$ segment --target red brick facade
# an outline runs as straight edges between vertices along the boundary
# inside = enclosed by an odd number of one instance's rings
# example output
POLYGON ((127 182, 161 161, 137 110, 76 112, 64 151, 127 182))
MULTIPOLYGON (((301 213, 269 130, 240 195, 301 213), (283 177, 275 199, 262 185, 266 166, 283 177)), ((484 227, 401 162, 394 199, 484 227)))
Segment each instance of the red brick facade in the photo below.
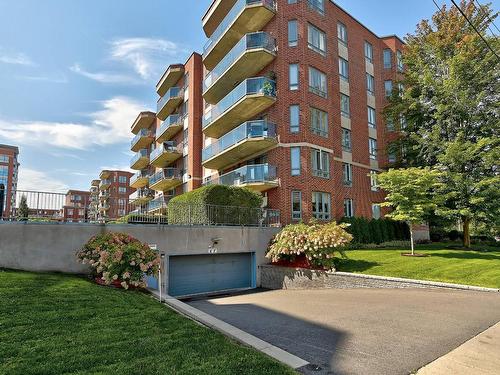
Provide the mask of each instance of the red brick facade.
POLYGON ((86 222, 89 218, 90 192, 87 191, 69 190, 66 194, 65 202, 63 208, 62 217, 65 222, 86 222))
POLYGON ((18 147, 0 144, 0 184, 4 184, 4 198, 3 217, 10 217, 16 204, 15 199, 15 193, 17 189, 18 173, 19 162, 18 161, 18 156, 19 152, 18 147))

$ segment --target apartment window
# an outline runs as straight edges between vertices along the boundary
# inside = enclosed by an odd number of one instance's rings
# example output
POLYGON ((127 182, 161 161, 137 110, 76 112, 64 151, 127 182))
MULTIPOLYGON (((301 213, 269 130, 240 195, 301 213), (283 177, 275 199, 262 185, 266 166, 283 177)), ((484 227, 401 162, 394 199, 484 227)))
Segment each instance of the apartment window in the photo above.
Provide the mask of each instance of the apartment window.
POLYGON ((308 24, 308 47, 313 50, 323 55, 326 55, 326 34, 322 31, 316 27, 311 24, 308 24))
POLYGON ((342 129, 342 147, 344 151, 348 152, 352 152, 351 132, 351 130, 343 128, 342 129))
POLYGON ((292 220, 301 220, 302 218, 302 196, 301 191, 292 191, 291 195, 292 205, 292 220))
POLYGON ((381 208, 380 204, 372 204, 372 218, 375 219, 380 219, 381 217, 381 208))
POLYGON ((288 0, 288 4, 296 4, 297 2, 297 0, 288 0))
POLYGON ((183 147, 187 147, 189 142, 189 128, 185 128, 183 131, 183 136, 182 145, 183 147))
POLYGON ((297 20, 292 20, 288 21, 288 43, 290 47, 294 47, 298 45, 298 35, 297 20))
POLYGON ((392 118, 389 116, 387 116, 386 119, 386 129, 391 132, 395 130, 394 122, 392 118))
POLYGON ((118 212, 118 216, 120 216, 120 217, 125 215, 125 210, 121 209, 119 209, 118 212))
POLYGON ((369 138, 369 153, 370 159, 375 160, 377 159, 377 140, 373 138, 369 138))
POLYGON ((127 183, 127 177, 125 176, 119 176, 119 182, 120 184, 124 184, 127 183))
POLYGON ((370 107, 368 107, 368 124, 370 128, 376 128, 376 112, 374 108, 370 107))
POLYGON ((403 97, 404 91, 404 87, 403 83, 398 83, 398 93, 400 97, 403 97))
POLYGON ((351 198, 347 198, 345 199, 344 200, 344 216, 347 217, 353 217, 354 215, 354 208, 353 201, 351 198))
POLYGON ((118 190, 119 194, 123 194, 127 193, 127 188, 125 187, 119 187, 118 190))
POLYGON ((289 89, 292 90, 298 90, 299 88, 299 73, 298 64, 290 64, 289 67, 289 89))
POLYGON ((300 151, 300 147, 293 147, 290 149, 291 155, 291 175, 293 176, 297 176, 301 174, 301 168, 300 151))
POLYGON ((397 67, 399 72, 403 72, 404 69, 403 60, 402 52, 398 50, 397 50, 396 54, 397 62, 397 67))
POLYGON ((328 113, 324 111, 320 110, 316 108, 310 108, 310 114, 311 128, 312 132, 319 135, 324 137, 328 137, 328 113))
POLYGON ((80 217, 85 216, 85 210, 83 209, 79 209, 78 212, 78 214, 80 217))
POLYGON ((5 163, 9 163, 9 156, 4 154, 0 154, 0 162, 5 163))
POLYGON ((349 81, 349 66, 348 61, 342 58, 339 58, 339 74, 342 80, 349 81))
POLYGON ((322 97, 327 98, 327 81, 326 74, 312 67, 309 67, 309 91, 314 93, 322 97))
POLYGON ((118 202, 119 207, 123 207, 122 208, 126 206, 126 200, 124 199, 119 199, 118 202))
POLYGON ((295 133, 299 132, 300 124, 300 109, 299 105, 292 105, 289 107, 290 123, 290 132, 295 133))
POLYGON ((343 182, 344 186, 352 186, 352 165, 349 163, 343 163, 343 182))
POLYGON ((392 67, 392 51, 389 49, 385 49, 383 52, 383 64, 385 69, 391 69, 392 67))
POLYGON ((371 172, 370 170, 370 186, 372 191, 378 191, 379 189, 377 181, 377 171, 372 170, 371 172))
POLYGON ((317 219, 324 220, 330 220, 331 216, 331 196, 329 193, 317 192, 312 192, 312 207, 313 217, 317 219))
POLYGON ((396 154, 394 151, 389 151, 388 154, 388 162, 391 163, 396 163, 397 159, 396 154))
POLYGON ((400 114, 399 117, 400 126, 400 130, 405 130, 407 126, 407 122, 406 117, 402 114, 400 114))
POLYGON ((69 216, 73 216, 74 212, 73 209, 68 209, 67 212, 68 217, 69 216))
POLYGON ((366 75, 367 89, 368 93, 372 95, 376 94, 375 93, 375 83, 374 76, 370 75, 372 74, 367 73, 366 75))
POLYGON ((341 99, 340 101, 341 105, 341 115, 348 118, 350 117, 350 100, 349 96, 346 95, 341 93, 340 95, 341 99))
POLYGON ((384 83, 385 96, 387 97, 391 97, 392 95, 393 85, 392 80, 386 80, 384 83))
POLYGON ((311 9, 313 9, 319 13, 323 15, 324 15, 324 0, 308 0, 308 4, 311 9))
POLYGON ((368 62, 373 63, 373 47, 369 42, 365 41, 364 47, 365 51, 365 57, 368 62))
POLYGON ((328 178, 330 177, 330 157, 329 153, 321 150, 312 149, 311 153, 312 163, 312 171, 313 175, 317 177, 328 178))
POLYGON ((337 26, 338 34, 338 40, 343 44, 347 46, 348 40, 348 38, 347 29, 345 25, 339 22, 337 26))

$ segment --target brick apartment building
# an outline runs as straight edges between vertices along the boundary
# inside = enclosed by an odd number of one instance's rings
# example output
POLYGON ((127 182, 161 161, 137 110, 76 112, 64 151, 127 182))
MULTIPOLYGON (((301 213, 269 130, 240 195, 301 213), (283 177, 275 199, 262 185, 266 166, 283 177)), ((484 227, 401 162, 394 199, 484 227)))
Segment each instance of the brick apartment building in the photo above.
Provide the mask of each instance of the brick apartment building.
POLYGON ((204 184, 216 183, 249 187, 262 193, 267 207, 281 210, 282 223, 317 218, 322 220, 339 219, 345 216, 379 217, 383 195, 375 185, 373 176, 395 159, 396 155, 386 152, 387 141, 396 135, 394 121, 385 121, 383 111, 393 85, 402 71, 401 52, 404 43, 396 36, 379 37, 330 0, 215 0, 202 19, 204 31, 209 39, 201 56, 193 54, 187 64, 170 66, 156 87, 159 95, 157 117, 166 122, 157 125, 156 140, 145 152, 144 165, 132 165, 147 176, 147 156, 156 169, 156 174, 149 177, 149 188, 170 194, 188 191, 199 186, 199 159, 201 154, 201 174, 204 184), (188 113, 189 122, 168 130, 184 113, 188 113), (188 133, 189 140, 187 149, 174 148, 185 139, 181 129, 188 133), (158 153, 172 155, 164 157, 165 163, 155 163, 158 153), (203 84, 198 83, 202 64, 203 84), (201 90, 204 102, 196 97, 201 90), (184 82, 189 81, 189 91, 184 82))
POLYGON ((102 222, 119 218, 128 214, 131 210, 129 203, 129 196, 135 192, 135 189, 130 186, 130 181, 133 174, 127 171, 111 170, 104 170, 99 174, 100 179, 92 180, 89 195, 89 205, 88 220, 92 222, 97 221, 102 222))
POLYGON ((131 143, 131 148, 136 154, 131 161, 131 168, 138 171, 132 179, 131 186, 138 189, 137 197, 132 201, 138 212, 157 213, 161 212, 170 198, 175 195, 198 188, 202 182, 201 152, 202 142, 201 122, 203 106, 202 91, 202 84, 203 68, 201 55, 193 53, 185 64, 178 64, 170 66, 160 79, 156 88, 159 98, 157 105, 157 113, 149 112, 140 113, 130 129, 135 136, 131 143))
POLYGON ((64 205, 62 209, 62 217, 63 221, 68 222, 86 222, 89 218, 90 196, 91 193, 88 191, 70 190, 66 193, 65 201, 64 205))
POLYGON ((19 151, 18 147, 8 145, 0 144, 0 185, 4 185, 4 199, 2 213, 2 217, 8 217, 12 215, 16 205, 16 194, 18 179, 18 172, 19 164, 18 159, 19 151))

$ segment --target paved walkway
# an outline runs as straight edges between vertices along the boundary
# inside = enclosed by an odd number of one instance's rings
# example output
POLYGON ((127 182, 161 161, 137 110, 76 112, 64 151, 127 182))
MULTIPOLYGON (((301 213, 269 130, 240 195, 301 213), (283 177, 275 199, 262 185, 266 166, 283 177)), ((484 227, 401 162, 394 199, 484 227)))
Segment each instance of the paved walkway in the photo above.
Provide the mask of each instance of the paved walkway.
POLYGON ((483 375, 496 375, 500 374, 500 322, 487 330, 440 358, 426 366, 416 373, 419 375, 441 375, 445 374, 462 375, 468 375, 472 374, 483 375))
POLYGON ((290 290, 268 291, 187 302, 192 306, 320 367, 307 366, 299 370, 309 375, 341 374, 398 375, 414 373, 419 369, 456 348, 500 321, 500 295, 496 293, 461 291, 434 289, 332 289, 328 290, 290 290))

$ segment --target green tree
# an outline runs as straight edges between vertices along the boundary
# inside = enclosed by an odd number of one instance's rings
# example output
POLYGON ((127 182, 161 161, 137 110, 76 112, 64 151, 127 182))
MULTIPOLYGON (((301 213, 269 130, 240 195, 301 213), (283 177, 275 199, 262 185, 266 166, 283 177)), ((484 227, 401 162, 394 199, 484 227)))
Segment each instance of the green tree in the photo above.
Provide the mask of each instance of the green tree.
MULTIPOLYGON (((394 93, 386 112, 394 121, 402 116, 406 119, 399 139, 391 146, 398 148, 404 156, 400 166, 432 166, 442 171, 447 201, 443 213, 454 216, 461 220, 464 228, 464 246, 470 246, 469 228, 472 220, 497 228, 500 209, 498 195, 498 137, 500 130, 500 62, 481 38, 468 23, 456 7, 444 7, 432 17, 432 21, 424 20, 418 26, 414 34, 407 36, 403 57, 405 71, 402 93, 394 93)), ((493 49, 500 52, 500 39, 488 35, 487 29, 499 14, 492 12, 490 5, 479 7, 471 0, 460 2, 460 7, 493 49)))
POLYGON ((427 215, 437 209, 439 204, 438 199, 439 195, 435 194, 441 185, 439 181, 441 174, 440 172, 429 168, 419 168, 414 167, 405 169, 391 169, 378 175, 377 180, 378 185, 386 192, 385 202, 381 203, 382 206, 389 207, 393 210, 386 216, 394 220, 407 222, 410 230, 411 252, 414 256, 414 250, 413 229, 414 225, 423 223, 427 215))
POLYGON ((22 195, 20 201, 18 211, 18 220, 25 221, 27 221, 29 216, 29 208, 27 202, 27 197, 24 195, 22 195))

